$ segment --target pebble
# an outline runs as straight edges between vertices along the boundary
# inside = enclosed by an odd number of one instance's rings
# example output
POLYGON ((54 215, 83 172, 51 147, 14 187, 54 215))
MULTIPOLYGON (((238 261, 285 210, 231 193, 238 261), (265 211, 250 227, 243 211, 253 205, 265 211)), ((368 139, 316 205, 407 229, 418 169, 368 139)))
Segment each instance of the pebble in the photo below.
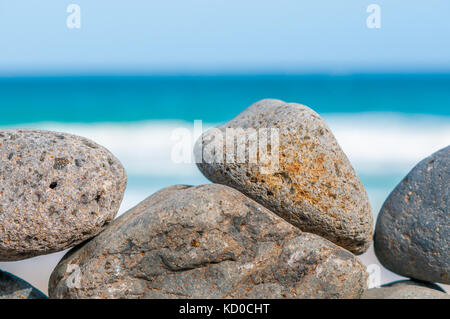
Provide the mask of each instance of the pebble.
POLYGON ((424 281, 450 284, 450 178, 450 146, 447 147, 433 154, 416 165, 391 193, 383 205, 377 219, 375 239, 375 252, 380 262, 388 269, 400 275, 424 281))
POLYGON ((0 299, 47 299, 47 297, 41 292, 23 280, 7 272, 0 270, 0 299))
POLYGON ((105 148, 85 138, 63 133, 34 130, 0 130, 0 261, 13 261, 64 250, 98 234, 115 216, 121 203, 126 185, 126 174, 120 162, 105 148))
POLYGON ((373 288, 366 291, 363 295, 361 299, 450 299, 450 296, 440 287, 434 284, 428 283, 423 283, 409 280, 405 280, 384 285, 379 288, 373 288))
POLYGON ((275 100, 267 99, 255 103, 229 122, 217 128, 205 132, 197 142, 194 151, 197 164, 202 173, 212 182, 226 185, 235 188, 266 207, 303 231, 309 232, 319 235, 356 254, 361 254, 366 251, 372 242, 373 220, 370 204, 365 190, 348 159, 340 147, 328 126, 320 116, 307 106, 275 100), (255 140, 266 147, 256 148, 255 140), (226 143, 234 139, 235 143, 226 143))

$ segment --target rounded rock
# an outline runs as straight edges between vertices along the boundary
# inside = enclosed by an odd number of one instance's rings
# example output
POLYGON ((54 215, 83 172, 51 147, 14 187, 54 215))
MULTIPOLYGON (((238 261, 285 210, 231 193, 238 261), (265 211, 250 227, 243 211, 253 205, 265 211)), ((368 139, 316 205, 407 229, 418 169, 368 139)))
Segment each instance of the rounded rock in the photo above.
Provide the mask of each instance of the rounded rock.
POLYGON ((47 296, 31 285, 25 281, 7 272, 0 270, 0 299, 47 299, 47 296))
POLYGON ((430 283, 420 282, 409 280, 403 280, 384 285, 378 288, 373 288, 366 291, 360 299, 450 299, 450 297, 442 288, 437 285, 430 283))
POLYGON ((126 185, 126 174, 121 164, 108 150, 85 138, 63 133, 34 130, 0 130, 0 261, 13 261, 58 251, 71 247, 99 233, 107 223, 113 219, 117 212, 121 203, 126 185))
POLYGON ((221 185, 210 184, 195 187, 175 186, 164 189, 151 196, 118 218, 99 235, 86 243, 69 251, 52 273, 49 284, 49 295, 53 298, 359 298, 366 288, 367 276, 364 265, 351 253, 316 235, 302 232, 265 208, 234 189, 221 185))
POLYGON ((377 221, 374 241, 376 254, 381 263, 390 270, 403 276, 429 282, 438 282, 450 285, 450 213, 449 209, 450 187, 450 145, 418 163, 396 187, 389 196, 381 208, 377 221))
POLYGON ((307 106, 275 100, 262 100, 251 106, 228 123, 204 133, 196 144, 194 151, 198 167, 205 176, 213 182, 226 185, 237 189, 304 231, 315 233, 356 254, 364 253, 372 242, 373 218, 368 198, 364 188, 348 159, 338 144, 330 129, 319 115, 307 106))

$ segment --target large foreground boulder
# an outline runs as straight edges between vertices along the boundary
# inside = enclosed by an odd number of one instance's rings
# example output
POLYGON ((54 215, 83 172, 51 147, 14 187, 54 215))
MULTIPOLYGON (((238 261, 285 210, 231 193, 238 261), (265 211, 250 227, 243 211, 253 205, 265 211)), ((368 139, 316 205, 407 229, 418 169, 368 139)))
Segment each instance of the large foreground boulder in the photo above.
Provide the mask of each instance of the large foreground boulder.
POLYGON ((275 100, 263 100, 254 104, 232 120, 217 128, 205 132, 196 144, 195 149, 196 161, 199 168, 206 177, 215 183, 223 184, 237 189, 304 231, 315 233, 356 254, 361 254, 367 250, 372 241, 373 219, 368 198, 364 188, 348 159, 338 144, 330 129, 319 115, 307 106, 275 100))
POLYGON ((0 130, 0 261, 13 261, 58 251, 71 247, 99 233, 107 223, 113 219, 119 208, 126 185, 126 176, 122 165, 109 151, 88 139, 63 133, 32 130, 0 130))
POLYGON ((375 239, 375 251, 378 258, 385 267, 400 275, 425 281, 450 284, 450 145, 418 163, 389 196, 382 207, 377 220, 375 239))
POLYGON ((175 186, 161 190, 118 218, 98 236, 69 252, 58 265, 51 276, 49 284, 49 295, 54 298, 359 298, 366 288, 367 278, 365 268, 351 253, 316 235, 302 232, 265 208, 234 189, 222 185, 210 184, 195 187, 175 186))
POLYGON ((41 292, 23 280, 7 272, 0 270, 0 299, 46 299, 47 297, 41 292))

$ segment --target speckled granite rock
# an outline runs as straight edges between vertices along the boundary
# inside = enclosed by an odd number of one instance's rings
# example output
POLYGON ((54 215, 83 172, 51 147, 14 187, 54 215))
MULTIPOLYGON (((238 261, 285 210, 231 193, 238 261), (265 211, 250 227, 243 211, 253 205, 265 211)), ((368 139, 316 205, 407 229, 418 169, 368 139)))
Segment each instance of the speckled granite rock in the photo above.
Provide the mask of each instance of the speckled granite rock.
POLYGON ((222 185, 211 184, 194 187, 174 186, 161 190, 118 218, 99 235, 81 246, 70 251, 57 266, 51 276, 49 284, 49 295, 55 298, 359 298, 366 287, 367 275, 364 266, 349 252, 316 235, 302 232, 265 208, 234 189, 222 185))
POLYGON ((450 284, 450 212, 449 208, 450 188, 450 145, 419 162, 393 191, 383 205, 377 220, 375 240, 375 251, 378 258, 384 266, 394 272, 404 276, 430 282, 438 282, 450 284))
POLYGON ((7 272, 0 270, 0 299, 46 299, 47 297, 41 292, 23 280, 7 272))
POLYGON ((85 138, 62 133, 31 130, 0 130, 0 261, 11 261, 59 251, 75 245, 99 233, 108 222, 114 218, 120 206, 126 184, 126 174, 119 161, 106 149, 85 138))
MULTIPOLYGON (((346 156, 341 149, 329 128, 316 112, 303 105, 283 102, 278 100, 263 100, 254 104, 232 120, 217 129, 207 131, 197 142, 194 151, 198 167, 207 178, 216 183, 227 185, 237 189, 304 231, 315 233, 357 254, 361 254, 367 250, 372 240, 373 219, 369 202, 364 188, 346 156), (259 149, 259 161, 249 160, 255 154, 251 151, 255 135, 250 130, 278 128, 279 140, 279 147, 269 138, 266 157, 259 149), (217 133, 226 133, 229 128, 242 128, 242 132, 235 132, 237 148, 227 146, 226 141, 229 135, 222 138, 217 133), (234 163, 229 161, 225 155, 239 153, 238 146, 245 146, 245 157, 234 156, 234 163), (274 170, 274 155, 278 154, 279 168, 274 170)), ((263 132, 260 141, 265 141, 264 133, 270 137, 273 132, 263 132)))
POLYGON ((373 288, 368 290, 363 294, 362 299, 450 299, 450 296, 440 287, 434 284, 428 283, 418 282, 409 280, 400 281, 391 283, 383 286, 379 288, 373 288))

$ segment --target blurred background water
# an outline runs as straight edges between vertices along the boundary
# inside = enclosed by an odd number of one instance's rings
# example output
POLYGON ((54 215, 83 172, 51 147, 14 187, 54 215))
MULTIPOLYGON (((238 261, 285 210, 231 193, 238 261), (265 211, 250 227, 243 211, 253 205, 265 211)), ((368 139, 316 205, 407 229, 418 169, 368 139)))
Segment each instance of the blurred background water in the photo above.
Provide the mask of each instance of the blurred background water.
MULTIPOLYGON (((271 1, 203 0, 159 2, 138 0, 133 3, 77 0, 81 12, 81 29, 71 29, 66 26, 67 8, 71 1, 20 1, 0 1, 0 128, 35 128, 69 132, 90 138, 111 150, 122 162, 128 173, 129 181, 120 215, 160 188, 175 184, 199 184, 208 182, 192 163, 176 163, 170 159, 174 145, 180 142, 174 134, 175 129, 184 128, 193 131, 194 120, 202 120, 204 129, 228 121, 254 102, 264 98, 272 98, 309 105, 325 119, 365 185, 376 217, 384 200, 400 180, 419 161, 450 143, 450 18, 450 2, 440 0, 430 6, 418 0, 376 1, 382 9, 382 28, 374 30, 366 27, 368 1, 350 0, 344 4, 332 1, 302 3, 293 0, 271 1)), ((49 274, 65 252, 17 262, 0 262, 0 268, 14 273, 46 292, 49 274)), ((385 283, 401 278, 382 268, 381 281, 385 283)), ((378 263, 371 249, 360 258, 368 265, 378 263)))

